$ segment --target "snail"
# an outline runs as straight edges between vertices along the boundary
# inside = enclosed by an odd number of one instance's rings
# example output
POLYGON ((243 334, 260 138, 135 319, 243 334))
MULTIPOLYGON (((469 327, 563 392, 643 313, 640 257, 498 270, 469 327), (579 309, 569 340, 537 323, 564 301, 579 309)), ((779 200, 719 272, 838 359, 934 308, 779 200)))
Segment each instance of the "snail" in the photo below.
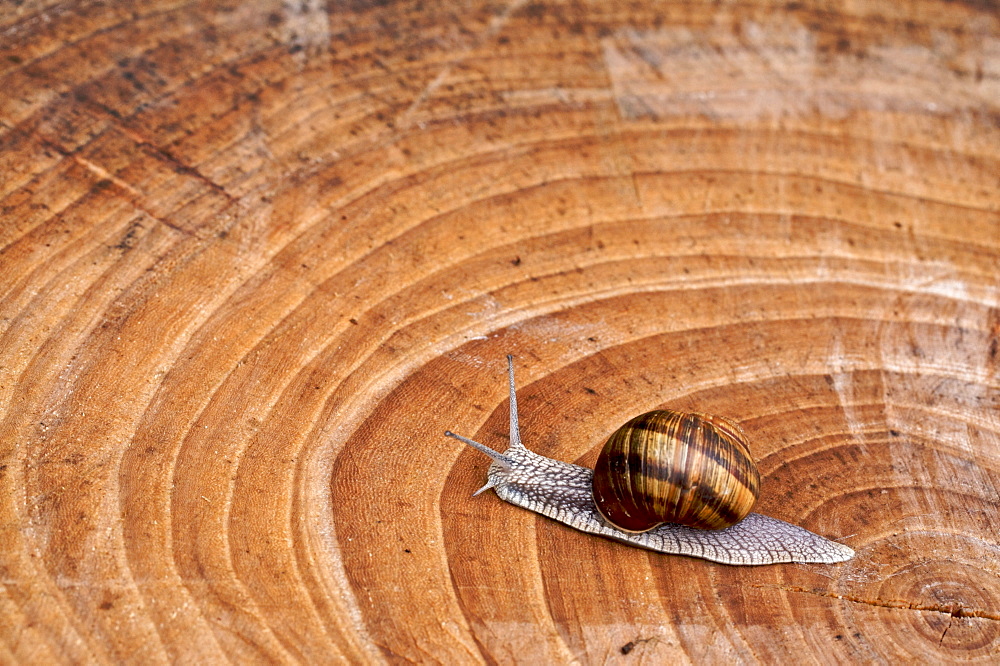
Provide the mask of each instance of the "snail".
POLYGON ((501 499, 554 519, 582 531, 662 553, 685 555, 731 565, 760 565, 786 562, 834 563, 853 558, 853 549, 786 522, 751 512, 758 495, 760 478, 740 426, 727 418, 703 414, 659 410, 635 417, 615 432, 604 447, 594 471, 580 466, 547 458, 528 450, 520 440, 512 355, 508 357, 510 404, 509 447, 502 454, 480 443, 447 430, 444 434, 477 449, 492 458, 485 485, 474 496, 492 488, 501 499), (642 453, 654 454, 643 460, 642 453))

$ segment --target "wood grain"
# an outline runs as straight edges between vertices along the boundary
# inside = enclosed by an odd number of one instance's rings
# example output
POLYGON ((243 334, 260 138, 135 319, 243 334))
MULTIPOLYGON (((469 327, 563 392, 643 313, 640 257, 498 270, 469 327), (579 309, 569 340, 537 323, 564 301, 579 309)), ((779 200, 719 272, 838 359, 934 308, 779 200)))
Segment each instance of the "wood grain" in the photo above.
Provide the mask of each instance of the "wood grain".
POLYGON ((317 2, 80 3, 31 0, 0 7, 0 661, 25 663, 426 662, 473 663, 997 661, 1000 646, 1000 16, 994 2, 817 3, 317 2), (662 407, 727 414, 751 433, 764 480, 760 511, 849 544, 859 555, 843 565, 739 568, 658 555, 584 535, 474 491, 483 481, 488 460, 441 435, 447 428, 503 449, 507 415, 504 356, 517 356, 524 442, 546 456, 591 465, 610 430, 641 411, 662 407))

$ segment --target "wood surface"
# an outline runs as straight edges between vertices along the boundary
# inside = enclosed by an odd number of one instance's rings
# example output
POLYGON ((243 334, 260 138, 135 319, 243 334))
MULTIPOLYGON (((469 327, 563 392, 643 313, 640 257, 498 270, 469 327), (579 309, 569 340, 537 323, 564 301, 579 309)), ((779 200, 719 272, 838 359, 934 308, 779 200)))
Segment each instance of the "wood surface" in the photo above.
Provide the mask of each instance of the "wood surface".
POLYGON ((996 2, 529 2, 26 1, 0 6, 0 663, 799 663, 996 662, 1000 655, 1000 15, 996 2), (546 456, 591 465, 608 433, 633 415, 662 406, 734 417, 752 436, 764 480, 760 511, 849 544, 858 555, 844 564, 743 568, 659 555, 582 534, 474 491, 483 483, 488 459, 443 436, 445 428, 505 448, 507 352, 516 356, 523 440, 546 456))

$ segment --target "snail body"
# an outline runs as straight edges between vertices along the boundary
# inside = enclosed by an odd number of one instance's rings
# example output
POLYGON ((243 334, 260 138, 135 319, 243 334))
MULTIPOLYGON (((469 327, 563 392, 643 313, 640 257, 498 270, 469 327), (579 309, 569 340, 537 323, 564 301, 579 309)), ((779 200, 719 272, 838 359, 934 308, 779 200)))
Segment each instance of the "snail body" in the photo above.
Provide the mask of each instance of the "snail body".
POLYGON ((662 553, 686 555, 732 565, 758 565, 784 562, 833 563, 847 560, 854 556, 853 549, 783 521, 750 512, 759 491, 759 474, 751 458, 742 429, 729 419, 701 414, 660 410, 635 417, 612 435, 603 450, 595 471, 570 463, 550 459, 528 450, 520 440, 512 357, 508 356, 510 403, 510 446, 502 453, 449 431, 444 433, 473 447, 492 458, 485 485, 474 494, 493 488, 500 499, 554 519, 582 531, 662 553), (657 448, 660 456, 651 463, 640 455, 657 448))

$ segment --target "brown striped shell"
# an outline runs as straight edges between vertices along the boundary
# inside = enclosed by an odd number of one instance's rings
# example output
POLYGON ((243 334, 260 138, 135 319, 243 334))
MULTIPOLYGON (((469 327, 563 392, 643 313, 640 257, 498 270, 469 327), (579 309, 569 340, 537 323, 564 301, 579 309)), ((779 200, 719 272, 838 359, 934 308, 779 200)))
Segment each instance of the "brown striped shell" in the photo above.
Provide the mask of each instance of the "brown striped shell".
POLYGON ((627 532, 644 532, 664 523, 675 523, 703 529, 720 529, 734 525, 750 513, 759 495, 760 475, 750 455, 745 434, 738 424, 726 418, 699 413, 687 413, 668 410, 656 410, 635 417, 612 434, 599 456, 593 475, 593 492, 595 504, 603 517, 614 526, 627 532))

